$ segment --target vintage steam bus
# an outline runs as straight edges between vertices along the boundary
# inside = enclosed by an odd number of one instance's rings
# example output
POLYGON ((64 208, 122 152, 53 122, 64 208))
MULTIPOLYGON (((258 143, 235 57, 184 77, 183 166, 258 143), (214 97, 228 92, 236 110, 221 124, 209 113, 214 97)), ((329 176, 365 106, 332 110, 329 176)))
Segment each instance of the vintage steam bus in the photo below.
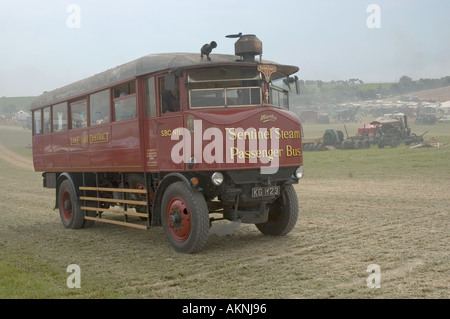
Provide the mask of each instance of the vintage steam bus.
POLYGON ((64 227, 71 229, 91 227, 96 221, 144 229, 162 225, 170 245, 178 252, 191 253, 201 250, 207 241, 209 229, 212 222, 222 219, 252 223, 265 235, 286 235, 295 226, 298 215, 298 200, 293 186, 303 175, 301 127, 298 117, 288 110, 288 89, 275 83, 292 83, 292 75, 298 71, 298 67, 261 60, 262 44, 255 35, 239 35, 235 47, 235 55, 213 54, 207 59, 196 53, 174 53, 149 55, 37 97, 32 104, 33 159, 35 170, 42 173, 44 187, 56 189, 56 205, 64 227))

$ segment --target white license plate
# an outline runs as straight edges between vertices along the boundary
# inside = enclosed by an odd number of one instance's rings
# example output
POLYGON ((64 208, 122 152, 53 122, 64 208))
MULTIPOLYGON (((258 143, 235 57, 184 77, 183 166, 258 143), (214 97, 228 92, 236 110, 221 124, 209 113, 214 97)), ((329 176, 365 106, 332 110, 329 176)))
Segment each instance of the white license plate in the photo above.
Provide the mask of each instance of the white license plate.
POLYGON ((280 186, 269 186, 267 187, 258 187, 252 188, 252 196, 253 198, 271 196, 276 196, 280 195, 280 186))

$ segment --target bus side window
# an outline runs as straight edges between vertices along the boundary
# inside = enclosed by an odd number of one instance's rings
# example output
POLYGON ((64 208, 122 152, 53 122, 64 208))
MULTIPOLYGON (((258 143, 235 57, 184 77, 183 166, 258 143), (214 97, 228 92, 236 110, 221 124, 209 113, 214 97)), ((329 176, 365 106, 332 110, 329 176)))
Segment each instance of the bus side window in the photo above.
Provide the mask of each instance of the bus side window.
POLYGON ((155 83, 155 79, 156 78, 152 77, 146 80, 145 81, 145 101, 146 115, 147 117, 151 117, 156 116, 156 104, 155 83))
POLYGON ((58 132, 67 130, 67 123, 68 125, 67 118, 67 104, 68 103, 64 102, 53 106, 53 132, 58 132))
POLYGON ((33 112, 34 124, 34 135, 41 135, 42 131, 41 133, 42 114, 41 110, 37 110, 33 112))
POLYGON ((103 90, 105 91, 98 92, 90 95, 89 100, 90 98, 90 125, 92 126, 106 123, 110 123, 110 90, 103 90))
POLYGON ((113 93, 114 101, 113 99, 114 107, 114 120, 119 121, 128 119, 135 118, 137 114, 136 109, 136 100, 135 81, 131 81, 117 86, 113 89, 113 93))
POLYGON ((161 113, 176 112, 180 111, 180 104, 179 89, 178 78, 175 78, 175 84, 174 88, 170 90, 166 88, 165 82, 165 77, 161 77, 159 80, 159 85, 161 109, 161 113))
POLYGON ((87 126, 87 104, 86 100, 81 102, 72 103, 70 104, 71 114, 72 125, 71 128, 74 129, 79 128, 83 128, 87 126))
POLYGON ((50 116, 51 112, 50 111, 50 107, 47 107, 43 109, 43 122, 44 126, 43 128, 44 134, 50 133, 51 131, 51 123, 50 116))

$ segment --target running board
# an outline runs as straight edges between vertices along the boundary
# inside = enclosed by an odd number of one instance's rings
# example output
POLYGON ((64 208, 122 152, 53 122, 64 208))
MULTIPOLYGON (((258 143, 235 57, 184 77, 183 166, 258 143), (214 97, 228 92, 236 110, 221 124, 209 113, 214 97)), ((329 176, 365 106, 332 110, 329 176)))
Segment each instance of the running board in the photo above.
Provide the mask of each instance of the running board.
POLYGON ((85 216, 84 219, 93 221, 106 223, 124 226, 136 228, 140 229, 144 229, 144 230, 148 229, 148 227, 144 225, 135 224, 127 222, 123 222, 114 220, 101 218, 85 216))
POLYGON ((84 210, 94 211, 103 213, 104 212, 108 212, 117 214, 121 214, 140 217, 146 218, 148 217, 147 214, 134 212, 116 209, 111 209, 92 207, 88 207, 82 206, 81 209, 84 210))
POLYGON ((79 187, 79 191, 96 191, 99 197, 99 192, 108 192, 123 193, 123 199, 110 198, 83 196, 78 197, 80 200, 85 201, 85 205, 80 208, 85 211, 93 211, 98 213, 98 217, 86 216, 83 219, 99 222, 142 229, 148 229, 150 225, 145 225, 128 222, 127 216, 133 216, 150 219, 148 214, 130 211, 127 210, 127 205, 140 206, 147 206, 147 201, 132 200, 126 199, 126 194, 130 193, 135 194, 147 195, 147 190, 139 189, 109 188, 95 187, 87 187, 83 186, 79 187), (125 221, 119 221, 111 219, 102 218, 102 213, 107 213, 120 214, 124 215, 125 221), (99 207, 99 202, 105 203, 109 203, 113 205, 122 204, 125 209, 119 209, 103 208, 99 207), (86 201, 98 204, 95 206, 87 206, 86 201))

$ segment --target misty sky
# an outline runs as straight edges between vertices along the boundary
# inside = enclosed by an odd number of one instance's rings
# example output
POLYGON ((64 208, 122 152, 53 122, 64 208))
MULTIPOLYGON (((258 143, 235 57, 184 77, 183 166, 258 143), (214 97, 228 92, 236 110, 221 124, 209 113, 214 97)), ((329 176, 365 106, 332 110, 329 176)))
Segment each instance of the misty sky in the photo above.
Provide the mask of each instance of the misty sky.
POLYGON ((365 82, 397 82, 401 76, 407 75, 416 80, 423 78, 439 78, 450 74, 450 1, 444 0, 291 0, 280 1, 268 0, 208 0, 129 0, 123 1, 107 0, 0 0, 0 96, 35 96, 149 54, 169 52, 199 52, 202 45, 213 40, 219 44, 213 53, 234 54, 234 39, 224 38, 228 33, 256 34, 263 43, 263 59, 300 66, 298 77, 305 80, 346 80, 357 77, 365 82), (370 4, 375 4, 380 10, 379 15, 374 11, 366 12, 370 4), (73 9, 72 3, 81 11, 73 9))

